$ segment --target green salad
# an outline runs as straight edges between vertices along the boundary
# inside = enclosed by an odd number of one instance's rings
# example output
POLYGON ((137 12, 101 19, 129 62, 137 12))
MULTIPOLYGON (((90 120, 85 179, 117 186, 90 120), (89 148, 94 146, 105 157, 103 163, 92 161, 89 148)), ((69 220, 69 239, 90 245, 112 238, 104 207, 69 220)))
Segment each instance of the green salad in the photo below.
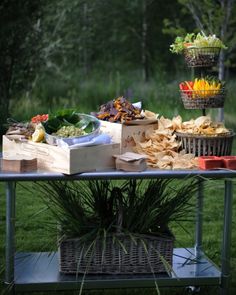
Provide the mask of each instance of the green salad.
POLYGON ((204 47, 218 48, 227 49, 227 48, 219 38, 214 35, 206 35, 202 32, 197 34, 191 33, 186 34, 186 36, 182 37, 181 36, 177 36, 173 44, 170 45, 170 50, 172 53, 176 53, 178 54, 183 52, 183 50, 189 47, 203 48, 204 47))

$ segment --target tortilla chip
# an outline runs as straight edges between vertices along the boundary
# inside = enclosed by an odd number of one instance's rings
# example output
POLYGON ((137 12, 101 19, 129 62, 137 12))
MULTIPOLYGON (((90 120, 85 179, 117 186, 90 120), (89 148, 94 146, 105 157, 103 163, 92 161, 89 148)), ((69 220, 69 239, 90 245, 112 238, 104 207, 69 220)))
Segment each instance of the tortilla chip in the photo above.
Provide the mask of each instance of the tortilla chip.
POLYGON ((152 142, 153 141, 149 140, 145 142, 139 142, 138 144, 144 149, 148 147, 152 146, 152 142))
POLYGON ((158 128, 162 130, 165 129, 163 130, 168 129, 173 129, 173 125, 172 120, 168 119, 167 119, 162 116, 159 120, 158 122, 160 123, 160 128, 158 128))
POLYGON ((205 126, 209 126, 211 124, 211 120, 209 116, 202 116, 198 117, 195 121, 194 120, 195 126, 200 127, 205 126))
POLYGON ((146 132, 142 141, 138 138, 133 137, 136 144, 135 149, 134 147, 135 152, 147 155, 147 162, 149 167, 161 169, 195 169, 198 165, 196 156, 192 154, 186 154, 184 150, 180 152, 179 151, 181 144, 176 138, 175 131, 193 134, 211 136, 217 136, 229 132, 222 123, 216 123, 211 121, 210 117, 206 116, 201 116, 195 120, 193 119, 182 123, 182 119, 179 115, 171 120, 167 119, 162 116, 158 121, 158 127, 154 130, 149 130, 146 132))
POLYGON ((177 116, 172 119, 173 128, 174 130, 179 129, 181 128, 182 124, 182 120, 181 116, 177 116))
POLYGON ((143 114, 144 117, 148 119, 157 119, 159 115, 160 114, 157 114, 148 110, 144 110, 146 111, 142 111, 141 114, 143 114))

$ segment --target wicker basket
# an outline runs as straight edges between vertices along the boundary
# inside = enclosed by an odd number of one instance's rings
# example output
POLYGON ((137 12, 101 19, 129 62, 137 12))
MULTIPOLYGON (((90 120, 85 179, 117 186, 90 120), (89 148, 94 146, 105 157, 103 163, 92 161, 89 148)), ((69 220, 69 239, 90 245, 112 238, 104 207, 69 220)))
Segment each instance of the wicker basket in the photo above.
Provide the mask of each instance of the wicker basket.
POLYGON ((184 105, 185 109, 196 109, 217 108, 223 108, 226 95, 226 91, 225 88, 216 91, 214 90, 196 90, 198 91, 192 90, 180 90, 182 101, 184 105))
POLYGON ((159 273, 166 272, 166 268, 163 262, 163 257, 168 264, 172 266, 172 261, 174 238, 171 234, 165 237, 159 237, 148 235, 139 235, 135 242, 129 235, 118 234, 120 235, 116 235, 116 241, 115 243, 112 236, 107 236, 104 245, 104 241, 98 240, 92 250, 89 242, 84 243, 79 239, 67 239, 61 242, 59 246, 60 268, 60 272, 66 274, 86 273, 95 274, 112 274, 155 273, 159 273), (125 247, 126 253, 124 250, 123 245, 125 247), (145 242, 146 248, 143 246, 145 242))
POLYGON ((204 47, 200 48, 196 47, 187 47, 184 51, 185 60, 188 66, 191 67, 208 67, 216 65, 218 61, 219 55, 221 49, 218 47, 204 47))
POLYGON ((177 139, 181 142, 182 149, 184 149, 187 153, 191 153, 198 157, 199 156, 226 156, 231 154, 233 140, 234 136, 234 132, 230 131, 229 133, 215 136, 210 136, 196 135, 184 133, 176 132, 177 139))

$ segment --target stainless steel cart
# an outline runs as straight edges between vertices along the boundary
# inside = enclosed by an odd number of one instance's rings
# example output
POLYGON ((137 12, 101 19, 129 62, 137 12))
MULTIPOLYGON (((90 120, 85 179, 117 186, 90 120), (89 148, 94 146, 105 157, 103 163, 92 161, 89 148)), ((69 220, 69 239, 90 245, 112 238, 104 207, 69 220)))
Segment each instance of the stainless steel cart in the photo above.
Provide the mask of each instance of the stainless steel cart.
POLYGON ((236 171, 219 170, 215 171, 182 170, 180 171, 150 170, 142 172, 129 172, 111 171, 91 172, 68 176, 58 173, 45 172, 19 173, 0 172, 0 181, 6 182, 6 269, 5 280, 6 284, 12 285, 12 292, 17 291, 30 291, 69 290, 78 289, 83 277, 72 275, 63 275, 59 273, 57 253, 49 255, 49 253, 15 253, 15 209, 16 193, 15 188, 16 182, 33 181, 62 180, 67 181, 71 180, 120 179, 134 178, 139 179, 169 178, 176 179, 185 179, 194 176, 199 178, 199 188, 196 199, 196 218, 195 245, 191 248, 178 248, 174 249, 173 263, 173 275, 157 275, 154 279, 153 275, 86 275, 83 289, 128 288, 141 288, 154 287, 155 279, 159 287, 170 286, 219 286, 220 293, 225 295, 229 294, 230 276, 230 258, 231 238, 232 216, 232 206, 233 188, 232 181, 236 176, 236 171), (202 214, 203 204, 203 183, 202 179, 221 179, 224 183, 225 187, 224 196, 224 216, 222 238, 221 260, 220 267, 216 266, 204 253, 202 246, 202 228, 203 218, 202 214), (196 263, 186 263, 189 259, 196 259, 196 263))

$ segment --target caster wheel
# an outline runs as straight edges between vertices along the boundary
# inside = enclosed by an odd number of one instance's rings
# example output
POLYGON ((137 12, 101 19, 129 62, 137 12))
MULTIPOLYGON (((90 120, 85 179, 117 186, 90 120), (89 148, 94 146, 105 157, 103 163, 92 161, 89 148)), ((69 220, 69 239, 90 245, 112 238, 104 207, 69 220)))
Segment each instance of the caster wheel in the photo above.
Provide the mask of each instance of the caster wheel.
POLYGON ((195 294, 200 293, 200 287, 196 286, 189 286, 185 288, 186 294, 195 294))

